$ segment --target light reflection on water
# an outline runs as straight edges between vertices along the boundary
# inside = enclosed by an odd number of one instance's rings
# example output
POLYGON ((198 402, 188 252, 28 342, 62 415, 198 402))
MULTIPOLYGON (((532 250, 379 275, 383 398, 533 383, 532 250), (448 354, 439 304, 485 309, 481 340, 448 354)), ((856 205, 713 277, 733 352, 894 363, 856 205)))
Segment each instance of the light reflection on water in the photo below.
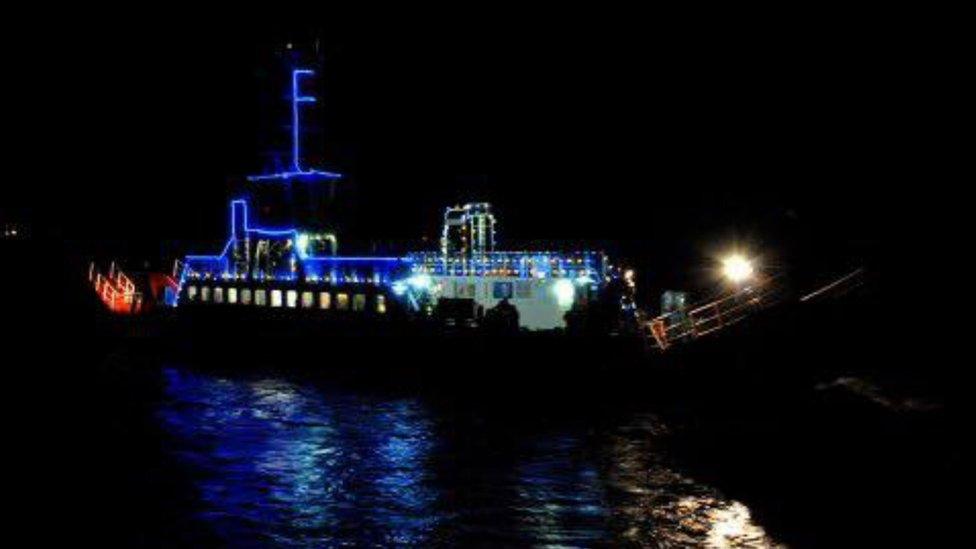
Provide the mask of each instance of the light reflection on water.
POLYGON ((597 434, 570 428, 530 435, 500 456, 484 456, 481 449, 467 450, 454 439, 488 436, 476 426, 450 424, 451 418, 437 418, 420 400, 327 392, 315 387, 274 379, 227 379, 170 368, 165 370, 165 397, 156 415, 169 437, 166 448, 183 463, 199 495, 198 519, 218 536, 236 545, 251 543, 285 546, 379 545, 450 545, 489 538, 503 544, 546 546, 590 546, 616 542, 642 546, 771 547, 776 545, 751 518, 747 507, 671 469, 659 444, 666 429, 654 415, 637 416, 597 434), (479 485, 487 495, 470 500, 458 496, 479 485))
POLYGON ((536 442, 518 466, 515 484, 518 497, 516 508, 521 515, 520 526, 526 537, 537 541, 544 546, 560 546, 566 544, 583 544, 590 545, 606 538, 608 534, 606 527, 607 511, 602 482, 594 463, 578 453, 579 440, 573 437, 563 436, 559 437, 545 437, 536 442))
POLYGON ((643 545, 674 547, 699 546, 714 548, 756 548, 779 547, 760 526, 752 521, 747 507, 741 503, 725 498, 714 488, 694 481, 669 467, 664 461, 665 453, 657 446, 665 427, 652 416, 634 418, 632 423, 619 429, 609 440, 606 458, 610 464, 608 478, 618 537, 643 545))
POLYGON ((346 396, 328 397, 313 390, 277 380, 233 381, 166 369, 166 399, 158 414, 166 430, 174 436, 179 455, 192 469, 203 505, 201 516, 223 539, 271 542, 280 545, 301 545, 361 539, 383 544, 422 545, 441 518, 430 508, 437 496, 428 481, 425 464, 432 447, 430 421, 416 401, 404 400, 373 402, 346 396))

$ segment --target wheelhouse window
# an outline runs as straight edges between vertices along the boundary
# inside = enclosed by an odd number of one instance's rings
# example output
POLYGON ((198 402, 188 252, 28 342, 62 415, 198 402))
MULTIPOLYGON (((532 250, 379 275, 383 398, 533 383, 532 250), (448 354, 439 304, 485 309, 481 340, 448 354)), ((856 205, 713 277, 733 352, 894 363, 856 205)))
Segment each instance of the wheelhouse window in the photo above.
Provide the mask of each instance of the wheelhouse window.
POLYGON ((224 303, 224 288, 220 287, 214 288, 214 303, 224 303))
POLYGON ((281 307, 283 303, 282 296, 282 290, 272 290, 270 296, 271 297, 270 301, 271 307, 281 307))
POLYGON ((227 293, 227 297, 228 303, 233 304, 238 303, 238 288, 228 288, 227 293))
POLYGON ((194 285, 187 286, 187 297, 190 302, 195 301, 197 297, 198 292, 198 288, 194 285))
POLYGON ((248 288, 243 288, 240 293, 240 300, 242 304, 246 305, 250 305, 252 300, 252 291, 248 288))
POLYGON ((201 301, 204 302, 208 302, 210 301, 211 293, 211 288, 206 286, 205 286, 201 288, 201 301))
POLYGON ((344 293, 337 293, 336 296, 336 309, 341 310, 348 310, 349 306, 349 298, 348 294, 344 293))
POLYGON ((302 303, 302 308, 312 308, 314 305, 314 293, 310 291, 306 291, 302 293, 301 305, 302 303))
POLYGON ((376 295, 376 312, 379 314, 385 314, 387 310, 386 305, 386 299, 384 295, 376 295))
POLYGON ((289 308, 296 308, 297 304, 298 294, 297 296, 297 291, 293 290, 288 290, 286 293, 286 303, 289 308))
POLYGON ((319 297, 319 308, 325 310, 331 308, 331 294, 328 292, 320 292, 319 297))
POLYGON ((363 294, 355 294, 353 297, 353 301, 352 305, 355 312, 364 311, 366 307, 366 296, 363 294))
POLYGON ((262 289, 255 290, 255 304, 258 306, 267 306, 267 294, 266 290, 262 289))

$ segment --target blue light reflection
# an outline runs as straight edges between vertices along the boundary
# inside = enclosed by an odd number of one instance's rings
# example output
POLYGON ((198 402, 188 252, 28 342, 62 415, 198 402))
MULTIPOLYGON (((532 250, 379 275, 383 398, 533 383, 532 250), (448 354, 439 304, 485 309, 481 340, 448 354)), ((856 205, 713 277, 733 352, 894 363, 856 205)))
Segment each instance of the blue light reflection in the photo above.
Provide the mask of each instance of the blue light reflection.
POLYGON ((431 486, 428 460, 434 446, 431 421, 423 407, 411 399, 374 402, 365 397, 329 396, 276 379, 230 380, 172 369, 165 369, 165 398, 157 414, 164 428, 173 437, 176 457, 196 473, 195 483, 202 503, 198 516, 226 541, 249 539, 277 545, 424 545, 442 518, 435 509, 439 494, 431 486))
POLYGON ((598 473, 597 464, 581 452, 578 438, 566 436, 551 436, 540 439, 528 452, 525 459, 517 466, 515 483, 519 502, 520 525, 526 536, 548 546, 591 546, 608 537, 607 527, 609 512, 606 500, 606 490, 598 473))

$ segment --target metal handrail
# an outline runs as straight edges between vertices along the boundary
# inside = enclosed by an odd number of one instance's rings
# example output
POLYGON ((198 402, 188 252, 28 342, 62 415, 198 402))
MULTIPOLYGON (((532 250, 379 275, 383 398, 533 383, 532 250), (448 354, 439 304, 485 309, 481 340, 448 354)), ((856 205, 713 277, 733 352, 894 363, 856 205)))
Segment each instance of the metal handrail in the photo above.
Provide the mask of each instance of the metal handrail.
POLYGON ((110 266, 110 276, 105 276, 96 270, 94 262, 90 263, 88 278, 96 294, 109 310, 116 313, 138 313, 142 306, 142 292, 136 291, 134 282, 118 268, 113 260, 110 266))
MULTIPOLYGON (((675 343, 687 341, 713 333, 745 319, 753 312, 774 302, 783 286, 777 283, 778 276, 763 280, 759 283, 705 303, 699 304, 687 311, 677 311, 661 315, 643 322, 645 332, 655 348, 665 350, 675 343)), ((803 303, 825 296, 842 293, 863 283, 867 271, 862 266, 798 298, 798 302, 803 303)))
POLYGON ((753 311, 769 303, 769 298, 776 289, 775 277, 764 280, 760 283, 696 306, 687 311, 677 311, 664 314, 644 322, 644 327, 657 349, 664 350, 676 343, 708 335, 743 320, 753 311))

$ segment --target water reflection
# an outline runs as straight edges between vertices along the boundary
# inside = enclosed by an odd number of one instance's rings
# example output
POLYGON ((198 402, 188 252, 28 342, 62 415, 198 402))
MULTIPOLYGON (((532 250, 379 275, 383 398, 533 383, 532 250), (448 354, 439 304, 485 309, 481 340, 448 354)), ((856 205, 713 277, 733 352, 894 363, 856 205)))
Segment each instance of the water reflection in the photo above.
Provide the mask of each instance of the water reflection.
POLYGON ((425 465, 432 448, 431 424, 424 410, 413 400, 374 401, 347 395, 327 396, 314 389, 272 379, 244 381, 215 378, 168 368, 165 373, 165 397, 158 415, 167 431, 173 435, 174 452, 192 469, 202 502, 200 517, 224 539, 294 545, 353 543, 423 545, 441 518, 432 507, 437 497, 430 485, 425 465))
POLYGON ((175 369, 164 369, 164 396, 157 415, 167 434, 166 451, 178 457, 199 495, 199 508, 191 510, 205 528, 234 546, 249 543, 280 546, 391 545, 430 546, 492 541, 506 545, 563 546, 626 545, 672 547, 776 547, 775 543, 752 519, 746 505, 723 497, 717 490, 682 474, 668 460, 666 426, 654 415, 627 416, 593 424, 526 429, 514 437, 508 436, 509 422, 492 420, 490 411, 479 412, 472 422, 452 416, 434 417, 429 408, 414 398, 385 398, 324 390, 317 386, 274 379, 228 379, 175 369))
POLYGON ((589 546, 607 538, 606 525, 607 510, 602 483, 594 462, 582 452, 578 438, 567 436, 545 436, 533 445, 525 459, 517 467, 516 489, 518 496, 516 508, 520 515, 519 522, 525 536, 545 546, 589 546))
POLYGON ((613 511, 612 522, 616 537, 642 545, 663 546, 701 546, 713 548, 766 548, 778 546, 759 526, 752 522, 748 509, 741 503, 724 498, 715 488, 697 482, 677 472, 666 462, 667 454, 661 446, 667 428, 655 416, 639 416, 616 430, 609 438, 606 450, 608 495, 613 511))

